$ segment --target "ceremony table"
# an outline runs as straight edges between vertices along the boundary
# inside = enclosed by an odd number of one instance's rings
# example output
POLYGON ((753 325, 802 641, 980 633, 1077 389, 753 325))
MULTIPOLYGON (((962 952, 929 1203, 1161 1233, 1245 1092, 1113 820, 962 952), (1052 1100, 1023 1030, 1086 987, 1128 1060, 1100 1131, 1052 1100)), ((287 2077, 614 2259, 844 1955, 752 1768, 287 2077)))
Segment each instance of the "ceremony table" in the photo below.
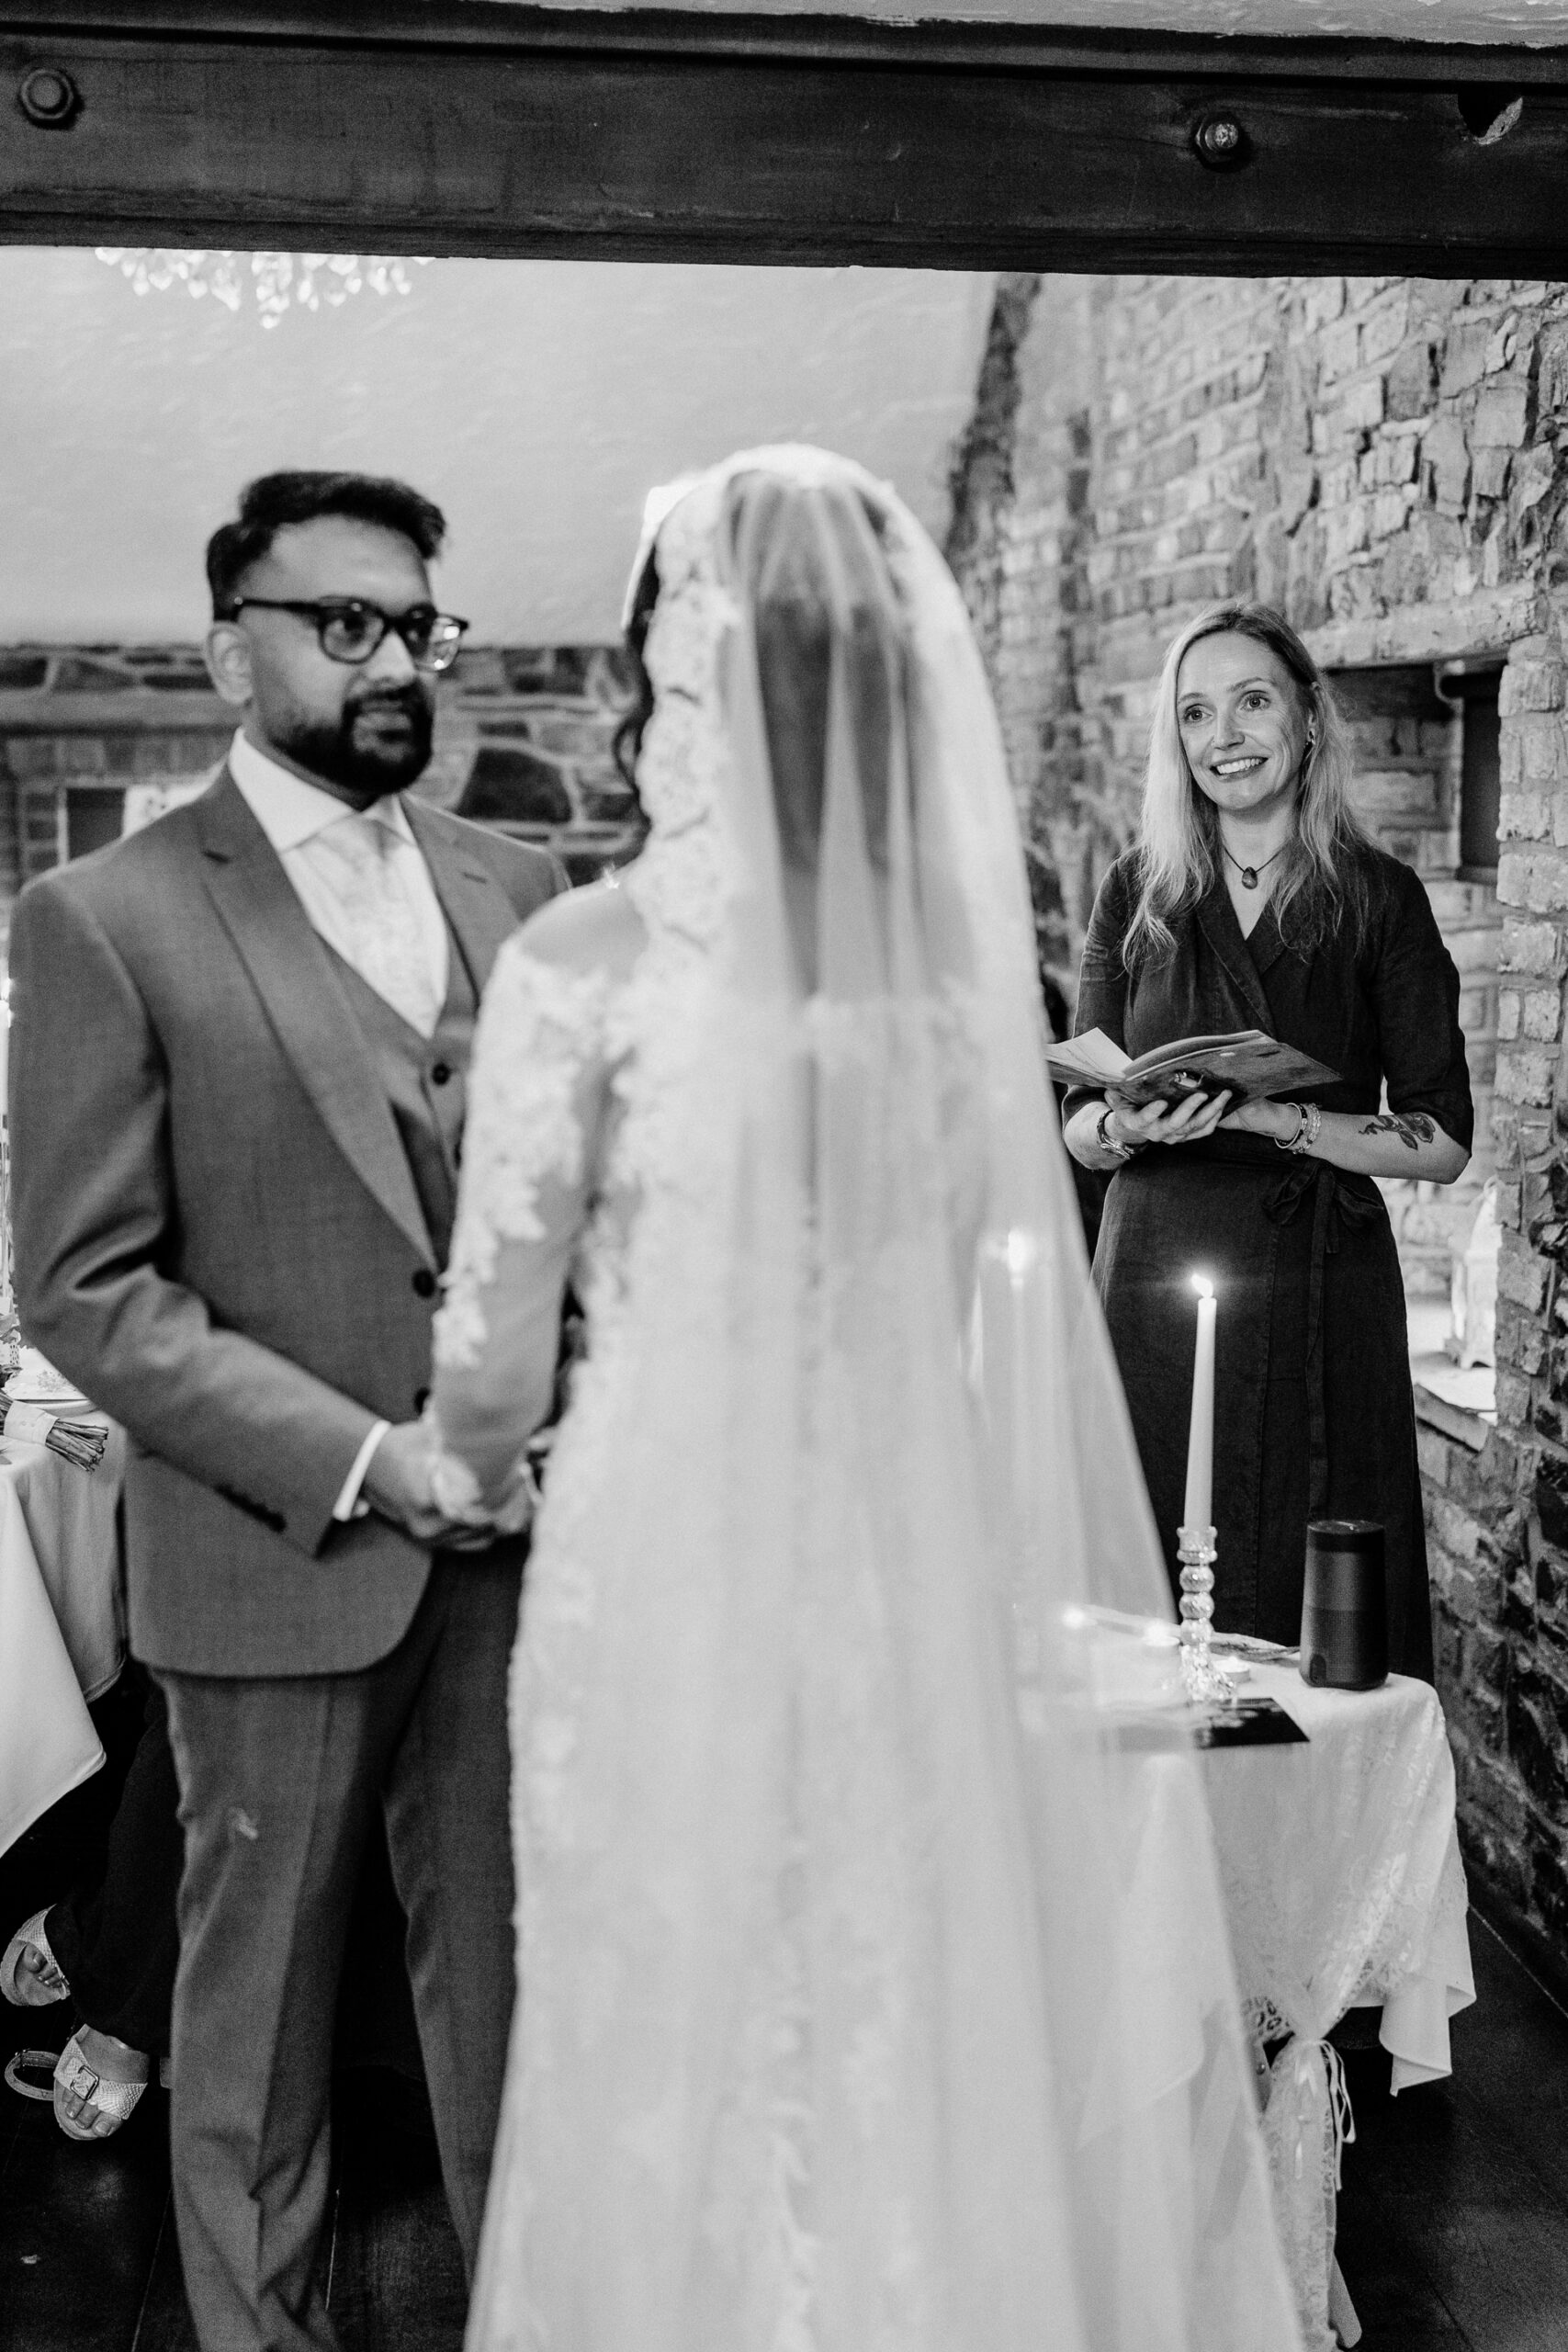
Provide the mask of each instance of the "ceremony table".
POLYGON ((1393 2092, 1450 2073, 1449 2018, 1475 1999, 1466 1923, 1467 1892, 1456 1836, 1454 1773, 1441 1707, 1430 1686, 1395 1675, 1377 1690, 1350 1693, 1307 1687, 1292 1665, 1254 1665, 1243 1686, 1271 1695, 1308 1736, 1306 1744, 1210 1748, 1202 1763, 1237 1979, 1257 2049, 1284 2040, 1269 2065, 1264 2127, 1285 2255, 1294 2280, 1307 2352, 1358 2341, 1360 2329, 1333 2257, 1338 2148, 1350 2121, 1340 2062, 1325 2036, 1350 2007, 1381 2007, 1380 2041, 1391 2054, 1393 2092))
POLYGON ((39 1444, 0 1439, 0 1854, 6 1850, 48 1808, 99 1768, 105 1758, 86 1706, 117 1679, 126 1650, 116 1520, 125 1441, 110 1423, 108 1449, 96 1470, 86 1472, 39 1444))

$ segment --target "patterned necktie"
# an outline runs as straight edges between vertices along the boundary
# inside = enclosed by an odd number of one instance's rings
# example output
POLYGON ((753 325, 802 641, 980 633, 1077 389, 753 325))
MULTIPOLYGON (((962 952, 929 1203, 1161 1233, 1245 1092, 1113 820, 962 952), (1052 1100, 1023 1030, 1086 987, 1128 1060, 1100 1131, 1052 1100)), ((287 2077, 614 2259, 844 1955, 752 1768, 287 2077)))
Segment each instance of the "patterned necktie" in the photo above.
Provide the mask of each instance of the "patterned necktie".
POLYGON ((441 1010, 418 910, 405 885, 407 846, 393 829, 371 811, 351 812, 324 829, 314 843, 322 865, 330 864, 333 887, 352 945, 347 958, 365 981, 424 1038, 433 1035, 441 1010))

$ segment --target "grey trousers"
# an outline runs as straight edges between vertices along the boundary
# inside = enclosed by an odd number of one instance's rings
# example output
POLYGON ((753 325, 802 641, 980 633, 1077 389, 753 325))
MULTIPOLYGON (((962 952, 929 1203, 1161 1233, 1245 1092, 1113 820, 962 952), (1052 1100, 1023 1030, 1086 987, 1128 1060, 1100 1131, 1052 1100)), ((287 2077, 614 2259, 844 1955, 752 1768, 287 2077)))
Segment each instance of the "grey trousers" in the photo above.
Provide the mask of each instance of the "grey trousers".
POLYGON ((438 1555, 412 1626, 390 1655, 355 1674, 253 1679, 163 1673, 186 1844, 173 2017, 172 2157, 175 2203, 186 2284, 202 2352, 333 2352, 337 2343, 316 2278, 330 2170, 330 2098, 333 2012, 358 1865, 378 1804, 384 1810, 394 1881, 409 1922, 407 1958, 448 2200, 471 2277, 500 2102, 514 1984, 505 1682, 519 1607, 521 1545, 476 1555, 438 1555))

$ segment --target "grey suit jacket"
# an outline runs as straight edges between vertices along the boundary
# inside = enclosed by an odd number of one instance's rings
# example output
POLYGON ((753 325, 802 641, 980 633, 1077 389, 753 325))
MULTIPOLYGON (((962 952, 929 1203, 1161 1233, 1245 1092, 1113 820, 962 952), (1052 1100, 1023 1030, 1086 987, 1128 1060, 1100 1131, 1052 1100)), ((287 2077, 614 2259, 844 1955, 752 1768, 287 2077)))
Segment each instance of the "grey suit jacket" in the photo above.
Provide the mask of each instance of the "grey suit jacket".
MULTIPOLYGON (((439 1270, 383 1088, 345 997, 276 855, 225 769, 203 797, 115 846, 39 878, 22 894, 12 929, 11 1109, 17 1299, 27 1336, 129 1431, 126 1521, 131 1645, 141 1658, 170 1670, 251 1676, 352 1670, 389 1652, 407 1627, 428 1575, 429 1552, 377 1516, 336 1523, 332 1509, 374 1419, 409 1419, 424 1396, 439 1270)), ((565 881, 555 859, 412 800, 407 808, 444 909, 481 987, 502 939, 565 881)))

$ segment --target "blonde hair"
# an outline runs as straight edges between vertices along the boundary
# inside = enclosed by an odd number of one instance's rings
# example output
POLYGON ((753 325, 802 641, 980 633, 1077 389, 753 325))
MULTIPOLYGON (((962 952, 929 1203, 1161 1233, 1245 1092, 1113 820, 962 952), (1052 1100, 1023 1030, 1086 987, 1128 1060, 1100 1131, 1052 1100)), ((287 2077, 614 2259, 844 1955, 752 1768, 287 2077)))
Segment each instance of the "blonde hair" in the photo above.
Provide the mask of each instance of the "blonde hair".
POLYGON ((1162 956, 1175 944, 1170 920, 1198 903, 1212 889, 1221 872, 1222 854, 1217 813, 1193 779, 1181 740, 1177 713, 1179 671, 1188 650, 1202 639, 1223 634, 1243 635, 1273 652, 1297 688, 1311 739, 1301 767, 1295 835, 1281 854, 1272 898, 1277 918, 1299 897, 1314 903, 1320 931, 1336 932, 1347 913, 1359 933, 1366 911, 1367 879, 1363 854, 1371 843, 1348 797, 1354 765, 1348 733, 1326 681, 1301 639, 1281 614, 1263 604, 1236 601, 1214 605, 1193 620, 1172 640, 1162 669, 1151 729, 1139 838, 1140 890, 1123 950, 1129 962, 1145 952, 1162 956))

